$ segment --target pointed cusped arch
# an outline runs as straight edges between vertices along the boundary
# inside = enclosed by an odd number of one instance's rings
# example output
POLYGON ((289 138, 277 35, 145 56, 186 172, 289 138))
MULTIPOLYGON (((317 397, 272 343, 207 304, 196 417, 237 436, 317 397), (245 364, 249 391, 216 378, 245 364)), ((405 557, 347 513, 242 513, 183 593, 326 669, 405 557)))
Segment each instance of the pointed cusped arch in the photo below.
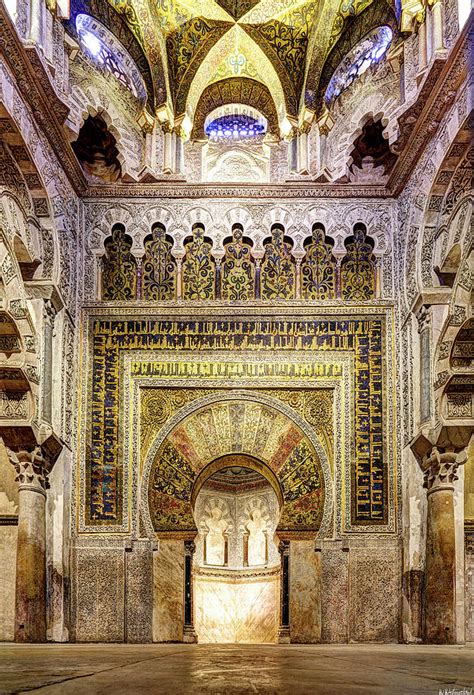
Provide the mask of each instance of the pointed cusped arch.
POLYGON ((273 486, 281 503, 281 516, 277 531, 288 536, 295 534, 311 537, 328 528, 332 512, 332 484, 329 464, 324 448, 314 432, 293 409, 273 398, 243 391, 226 394, 217 394, 194 401, 174 415, 157 435, 150 448, 144 462, 141 512, 150 537, 194 537, 196 530, 193 514, 193 502, 202 483, 214 466, 223 467, 224 457, 241 454, 251 457, 259 471, 273 486))

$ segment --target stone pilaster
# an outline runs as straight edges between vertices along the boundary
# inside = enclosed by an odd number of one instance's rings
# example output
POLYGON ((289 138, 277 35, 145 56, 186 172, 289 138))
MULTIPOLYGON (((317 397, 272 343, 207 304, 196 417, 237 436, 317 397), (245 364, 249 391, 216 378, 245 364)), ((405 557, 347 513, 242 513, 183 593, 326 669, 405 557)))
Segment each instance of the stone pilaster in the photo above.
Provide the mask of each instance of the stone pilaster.
POLYGON ((43 387, 42 392, 42 412, 43 420, 50 425, 52 424, 52 419, 53 363, 53 342, 55 318, 57 313, 56 308, 50 299, 45 299, 43 307, 43 374, 42 383, 43 387))
POLYGON ((8 449, 8 455, 11 462, 15 467, 19 493, 18 520, 15 614, 15 642, 46 642, 46 542, 45 519, 46 490, 49 486, 48 480, 49 462, 44 458, 40 446, 29 449, 16 452, 8 449))
POLYGON ((423 458, 422 467, 424 474, 424 486, 427 490, 427 525, 424 600, 424 627, 423 634, 425 642, 447 644, 456 642, 456 612, 455 579, 456 559, 455 546, 454 491, 454 482, 457 478, 457 469, 464 461, 462 456, 453 451, 441 451, 435 447, 423 458))
POLYGON ((431 339, 431 307, 423 305, 417 314, 420 345, 420 421, 424 422, 430 418, 431 414, 431 351, 430 347, 431 339))

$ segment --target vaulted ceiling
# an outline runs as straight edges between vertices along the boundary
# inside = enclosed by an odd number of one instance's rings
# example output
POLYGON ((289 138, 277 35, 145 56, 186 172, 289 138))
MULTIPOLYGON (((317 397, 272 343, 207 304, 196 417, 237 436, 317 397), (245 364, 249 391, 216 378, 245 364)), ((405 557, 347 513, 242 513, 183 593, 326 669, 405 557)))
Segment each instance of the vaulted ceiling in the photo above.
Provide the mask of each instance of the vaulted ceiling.
MULTIPOLYGON (((148 102, 157 106, 166 104, 176 118, 186 113, 193 118, 203 92, 212 84, 230 78, 247 78, 264 84, 272 96, 280 124, 286 116, 297 118, 305 104, 312 109, 317 109, 318 76, 322 74, 326 61, 347 29, 372 5, 382 6, 385 13, 392 12, 392 0, 102 0, 72 0, 73 12, 89 12, 104 21, 115 34, 125 25, 141 48, 148 63, 154 94, 148 102)), ((363 27, 367 32, 372 28, 368 20, 363 27)))

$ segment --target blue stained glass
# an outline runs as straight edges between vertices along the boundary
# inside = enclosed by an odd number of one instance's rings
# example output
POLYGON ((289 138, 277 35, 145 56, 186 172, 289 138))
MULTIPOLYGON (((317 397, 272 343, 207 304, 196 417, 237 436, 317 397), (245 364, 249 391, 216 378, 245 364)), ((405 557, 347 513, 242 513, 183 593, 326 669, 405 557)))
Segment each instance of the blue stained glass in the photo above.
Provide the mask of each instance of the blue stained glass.
POLYGON ((266 130, 266 125, 253 117, 245 114, 228 114, 217 118, 208 123, 205 128, 206 135, 212 140, 221 140, 225 139, 240 140, 255 138, 264 134, 266 130))
POLYGON ((387 51, 393 39, 393 33, 390 27, 386 26, 381 26, 372 31, 345 56, 335 71, 328 85, 325 95, 326 103, 334 100, 372 65, 380 61, 387 51))

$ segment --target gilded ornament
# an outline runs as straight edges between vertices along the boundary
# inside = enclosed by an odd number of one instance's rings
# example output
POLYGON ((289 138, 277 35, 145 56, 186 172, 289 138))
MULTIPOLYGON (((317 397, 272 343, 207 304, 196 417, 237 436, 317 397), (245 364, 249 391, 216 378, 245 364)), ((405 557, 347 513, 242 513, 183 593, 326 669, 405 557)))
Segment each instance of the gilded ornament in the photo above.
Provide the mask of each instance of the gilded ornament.
POLYGON ((291 252, 291 247, 289 243, 284 240, 284 233, 282 227, 276 226, 272 229, 272 236, 270 241, 265 244, 265 255, 261 265, 261 298, 266 300, 281 299, 290 299, 295 297, 295 287, 296 273, 295 262, 291 252))
POLYGON ((313 230, 312 239, 306 250, 306 254, 301 263, 301 275, 302 297, 306 299, 315 299, 322 300, 335 298, 336 294, 336 260, 332 253, 332 245, 326 237, 323 226, 316 226, 313 230))
POLYGON ((165 229, 162 225, 155 225, 152 231, 152 235, 146 238, 144 242, 145 252, 142 263, 142 294, 144 299, 155 300, 169 300, 176 298, 177 271, 176 266, 176 262, 171 253, 173 242, 167 237, 165 229))
POLYGON ((212 244, 204 238, 204 228, 198 227, 193 232, 192 240, 185 244, 186 252, 184 259, 182 268, 183 280, 183 295, 184 299, 204 300, 215 299, 215 282, 216 278, 215 263, 211 253, 212 244))
POLYGON ((111 236, 105 242, 106 253, 102 258, 102 298, 108 300, 124 300, 137 299, 137 266, 135 258, 131 252, 132 240, 125 232, 123 225, 118 224, 113 227, 111 236))
POLYGON ((366 234, 364 225, 355 225, 353 236, 348 238, 345 243, 347 251, 341 263, 341 290, 342 298, 346 300, 362 301, 372 299, 375 295, 375 258, 373 254, 373 242, 368 240, 366 234))
POLYGON ((237 228, 233 230, 232 241, 225 245, 225 255, 221 265, 221 298, 232 301, 255 299, 255 263, 251 255, 251 248, 250 244, 244 242, 241 228, 237 228))

